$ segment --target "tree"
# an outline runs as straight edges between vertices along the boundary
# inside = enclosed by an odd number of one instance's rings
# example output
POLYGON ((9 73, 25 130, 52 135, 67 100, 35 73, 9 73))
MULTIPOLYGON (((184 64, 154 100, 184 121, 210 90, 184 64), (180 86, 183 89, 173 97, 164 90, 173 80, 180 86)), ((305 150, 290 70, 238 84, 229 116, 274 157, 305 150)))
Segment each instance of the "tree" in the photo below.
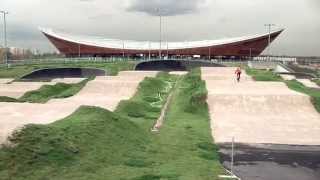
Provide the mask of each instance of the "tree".
POLYGON ((4 49, 2 48, 0 48, 0 64, 4 63, 4 49))

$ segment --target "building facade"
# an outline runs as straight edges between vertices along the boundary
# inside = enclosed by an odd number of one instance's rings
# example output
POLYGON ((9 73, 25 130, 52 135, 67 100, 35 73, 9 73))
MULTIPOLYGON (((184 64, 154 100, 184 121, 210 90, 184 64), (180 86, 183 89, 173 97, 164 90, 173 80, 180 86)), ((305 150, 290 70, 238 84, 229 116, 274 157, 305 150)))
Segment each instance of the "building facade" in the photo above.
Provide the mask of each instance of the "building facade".
POLYGON ((283 31, 283 29, 271 32, 270 34, 261 34, 234 38, 230 38, 218 40, 191 41, 189 42, 163 42, 160 44, 159 42, 137 41, 124 40, 108 39, 97 37, 81 36, 77 36, 55 31, 48 29, 39 29, 60 52, 68 57, 90 56, 91 57, 128 56, 133 56, 156 57, 162 56, 175 57, 191 56, 204 57, 250 57, 259 56, 267 47, 269 43, 269 35, 272 43, 283 31))

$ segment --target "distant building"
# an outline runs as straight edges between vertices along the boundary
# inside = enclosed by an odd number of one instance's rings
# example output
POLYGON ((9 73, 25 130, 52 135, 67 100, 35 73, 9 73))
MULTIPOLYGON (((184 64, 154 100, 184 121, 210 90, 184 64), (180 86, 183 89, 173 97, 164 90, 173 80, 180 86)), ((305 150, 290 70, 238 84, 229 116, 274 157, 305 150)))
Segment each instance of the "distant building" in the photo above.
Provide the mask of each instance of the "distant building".
MULTIPOLYGON (((259 56, 265 49, 268 45, 269 41, 269 34, 263 34, 217 40, 192 41, 186 42, 161 42, 161 46, 159 42, 138 41, 122 40, 109 39, 97 37, 79 36, 53 31, 49 29, 40 29, 41 31, 61 53, 68 57, 88 56, 93 57, 123 56, 150 57, 155 57, 159 56, 159 52, 161 49, 162 56, 177 57, 193 57, 195 56, 203 58, 225 57, 244 58, 259 56)), ((283 31, 283 29, 271 32, 271 42, 275 40, 283 31)))

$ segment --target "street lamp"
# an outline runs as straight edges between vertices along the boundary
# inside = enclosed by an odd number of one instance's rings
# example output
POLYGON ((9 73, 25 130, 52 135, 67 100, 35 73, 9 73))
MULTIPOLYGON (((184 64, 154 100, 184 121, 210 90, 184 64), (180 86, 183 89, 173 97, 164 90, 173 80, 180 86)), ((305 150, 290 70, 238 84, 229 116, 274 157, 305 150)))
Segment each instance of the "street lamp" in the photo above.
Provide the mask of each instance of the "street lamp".
POLYGON ((268 29, 269 34, 268 41, 268 47, 267 51, 268 55, 268 59, 270 62, 270 51, 271 37, 271 30, 272 26, 275 26, 275 24, 265 24, 265 28, 266 26, 268 29))
POLYGON ((8 61, 7 50, 7 36, 6 21, 6 15, 9 13, 6 11, 0 11, 0 13, 4 14, 3 15, 4 25, 4 45, 5 51, 4 49, 5 60, 4 58, 6 65, 8 65, 8 61))

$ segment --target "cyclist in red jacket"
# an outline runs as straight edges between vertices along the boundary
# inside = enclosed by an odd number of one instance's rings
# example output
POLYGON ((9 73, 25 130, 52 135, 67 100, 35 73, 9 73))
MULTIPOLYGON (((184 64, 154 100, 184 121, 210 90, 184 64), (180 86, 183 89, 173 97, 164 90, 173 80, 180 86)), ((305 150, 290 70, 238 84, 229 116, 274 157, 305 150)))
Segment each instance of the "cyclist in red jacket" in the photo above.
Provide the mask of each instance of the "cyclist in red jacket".
POLYGON ((240 82, 241 74, 242 72, 240 67, 238 67, 235 72, 235 73, 237 77, 237 81, 240 82))

